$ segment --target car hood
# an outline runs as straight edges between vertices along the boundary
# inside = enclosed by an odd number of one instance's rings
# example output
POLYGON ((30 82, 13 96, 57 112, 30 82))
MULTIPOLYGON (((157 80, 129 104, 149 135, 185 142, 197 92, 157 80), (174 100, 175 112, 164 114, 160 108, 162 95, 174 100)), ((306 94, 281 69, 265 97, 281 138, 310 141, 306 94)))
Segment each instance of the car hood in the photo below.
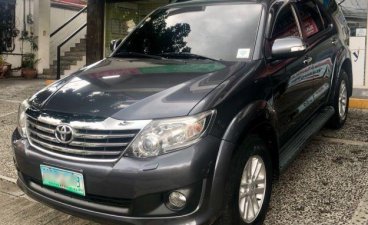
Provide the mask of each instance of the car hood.
POLYGON ((74 74, 47 87, 39 92, 30 99, 31 105, 44 111, 100 117, 110 117, 125 120, 152 119, 174 117, 187 115, 193 107, 222 82, 246 64, 239 62, 225 62, 205 60, 191 60, 185 61, 181 60, 129 59, 108 58, 82 69, 74 74))

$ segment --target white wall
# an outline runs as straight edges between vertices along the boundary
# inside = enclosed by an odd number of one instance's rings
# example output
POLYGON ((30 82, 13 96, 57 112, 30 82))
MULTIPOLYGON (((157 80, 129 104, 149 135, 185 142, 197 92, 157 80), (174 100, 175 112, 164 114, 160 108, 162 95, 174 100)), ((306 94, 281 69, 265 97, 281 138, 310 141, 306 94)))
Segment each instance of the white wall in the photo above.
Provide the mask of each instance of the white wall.
MULTIPOLYGON (((15 15, 16 15, 15 22, 16 28, 21 32, 23 29, 23 0, 17 0, 16 2, 15 15)), ((16 68, 21 66, 21 56, 19 55, 13 55, 9 54, 8 56, 5 52, 4 56, 6 61, 12 64, 12 68, 16 68)), ((11 53, 20 54, 23 52, 27 52, 31 51, 29 45, 25 44, 24 43, 23 50, 22 52, 22 43, 19 39, 20 37, 20 33, 15 39, 15 50, 11 53)), ((33 15, 33 0, 26 0, 26 15, 28 14, 29 10, 29 1, 31 1, 31 7, 30 11, 31 11, 33 15)), ((28 32, 33 31, 33 27, 28 24, 26 24, 28 32)))
POLYGON ((350 45, 349 47, 351 51, 351 55, 353 70, 353 83, 354 87, 360 88, 366 86, 365 71, 365 60, 366 42, 366 38, 364 37, 350 37, 350 45))
POLYGON ((49 68, 50 50, 49 52, 50 44, 50 20, 44 18, 50 18, 50 0, 34 0, 34 13, 33 11, 34 19, 34 33, 37 38, 38 46, 39 46, 37 54, 37 58, 41 59, 37 66, 37 69, 41 74, 45 68, 49 68))
MULTIPOLYGON (((78 12, 77 10, 66 9, 54 7, 51 7, 50 11, 50 15, 35 11, 35 0, 26 0, 25 1, 26 16, 31 13, 35 22, 35 13, 42 17, 46 17, 37 22, 43 26, 47 23, 49 24, 49 29, 35 29, 36 24, 26 24, 27 30, 29 32, 37 32, 36 36, 40 36, 49 35, 55 30, 63 24, 70 18, 78 12)), ((63 29, 58 38, 52 38, 50 42, 50 47, 42 45, 38 46, 40 50, 39 54, 43 57, 49 54, 41 54, 48 49, 49 49, 50 60, 41 58, 41 62, 38 68, 38 72, 41 73, 44 68, 48 68, 48 65, 54 60, 56 60, 56 46, 74 31, 81 25, 86 22, 86 13, 84 13, 76 20, 63 29)), ((30 47, 28 43, 24 43, 22 49, 22 43, 19 39, 23 28, 23 12, 24 4, 23 0, 16 0, 16 7, 15 11, 16 19, 16 28, 20 31, 19 35, 15 39, 15 50, 11 53, 18 54, 26 53, 30 51, 30 47)), ((4 56, 6 61, 12 64, 12 68, 17 68, 21 66, 21 56, 8 54, 5 53, 4 56)), ((79 39, 85 37, 86 29, 84 29, 66 45, 62 49, 62 54, 77 42, 79 42, 79 39)), ((41 4, 45 0, 36 0, 41 4)))
MULTIPOLYGON (((80 14, 75 20, 70 23, 65 27, 57 34, 51 38, 50 45, 50 64, 58 57, 56 56, 57 52, 56 50, 58 45, 76 30, 80 27, 85 23, 87 19, 87 14, 85 13, 80 14)), ((51 33, 61 26, 78 12, 78 11, 53 7, 51 9, 51 22, 50 20, 51 33)), ((77 43, 78 43, 80 39, 85 37, 86 33, 86 28, 81 31, 73 38, 61 48, 61 55, 62 55, 77 43)))
MULTIPOLYGON (((52 6, 51 8, 50 25, 50 29, 52 33, 54 31, 62 25, 70 18, 74 16, 78 11, 79 10, 75 10, 60 8, 52 6)), ((84 19, 86 20, 86 18, 84 15, 84 19)))

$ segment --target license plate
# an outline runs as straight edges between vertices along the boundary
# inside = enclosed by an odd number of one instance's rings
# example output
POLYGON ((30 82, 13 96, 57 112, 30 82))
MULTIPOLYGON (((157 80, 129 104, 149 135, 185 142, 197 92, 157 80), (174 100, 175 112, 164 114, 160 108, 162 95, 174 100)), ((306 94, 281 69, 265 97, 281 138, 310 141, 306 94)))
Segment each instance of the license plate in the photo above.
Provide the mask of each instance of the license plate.
POLYGON ((85 196, 85 189, 83 175, 80 173, 75 172, 57 168, 43 165, 40 165, 42 180, 43 184, 49 186, 59 189, 65 190, 79 195, 85 196))

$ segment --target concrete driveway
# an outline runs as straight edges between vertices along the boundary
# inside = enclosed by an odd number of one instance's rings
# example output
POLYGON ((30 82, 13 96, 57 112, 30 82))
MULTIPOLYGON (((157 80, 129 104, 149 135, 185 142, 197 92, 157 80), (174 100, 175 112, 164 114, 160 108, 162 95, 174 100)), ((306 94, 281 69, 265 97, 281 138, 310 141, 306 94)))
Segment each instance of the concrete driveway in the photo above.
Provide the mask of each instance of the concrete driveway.
MULTIPOLYGON (((305 224, 357 224, 368 225, 368 111, 358 110, 351 110, 347 124, 343 129, 336 131, 326 129, 321 131, 317 136, 313 138, 297 158, 274 184, 274 188, 270 207, 265 224, 296 224, 300 225, 305 224)), ((73 217, 57 211, 27 198, 15 185, 16 173, 12 162, 10 137, 12 132, 16 127, 17 113, 18 106, 21 101, 44 86, 44 80, 12 80, 8 79, 0 81, 0 197, 0 224, 24 224, 28 225, 49 224, 97 224, 92 222, 73 217)))

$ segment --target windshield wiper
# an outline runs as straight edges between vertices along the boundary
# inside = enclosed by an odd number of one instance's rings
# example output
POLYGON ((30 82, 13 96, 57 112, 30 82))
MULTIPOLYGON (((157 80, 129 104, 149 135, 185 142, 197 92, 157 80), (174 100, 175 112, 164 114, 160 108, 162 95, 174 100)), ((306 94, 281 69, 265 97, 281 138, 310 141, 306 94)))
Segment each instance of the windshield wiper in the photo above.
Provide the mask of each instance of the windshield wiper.
POLYGON ((209 57, 200 55, 187 52, 164 52, 166 53, 161 53, 160 56, 161 56, 169 58, 171 57, 185 59, 201 59, 215 61, 219 61, 218 59, 214 59, 209 57))
POLYGON ((161 56, 153 55, 143 53, 135 52, 118 52, 114 54, 113 57, 132 57, 147 58, 151 58, 160 60, 165 59, 161 56))

